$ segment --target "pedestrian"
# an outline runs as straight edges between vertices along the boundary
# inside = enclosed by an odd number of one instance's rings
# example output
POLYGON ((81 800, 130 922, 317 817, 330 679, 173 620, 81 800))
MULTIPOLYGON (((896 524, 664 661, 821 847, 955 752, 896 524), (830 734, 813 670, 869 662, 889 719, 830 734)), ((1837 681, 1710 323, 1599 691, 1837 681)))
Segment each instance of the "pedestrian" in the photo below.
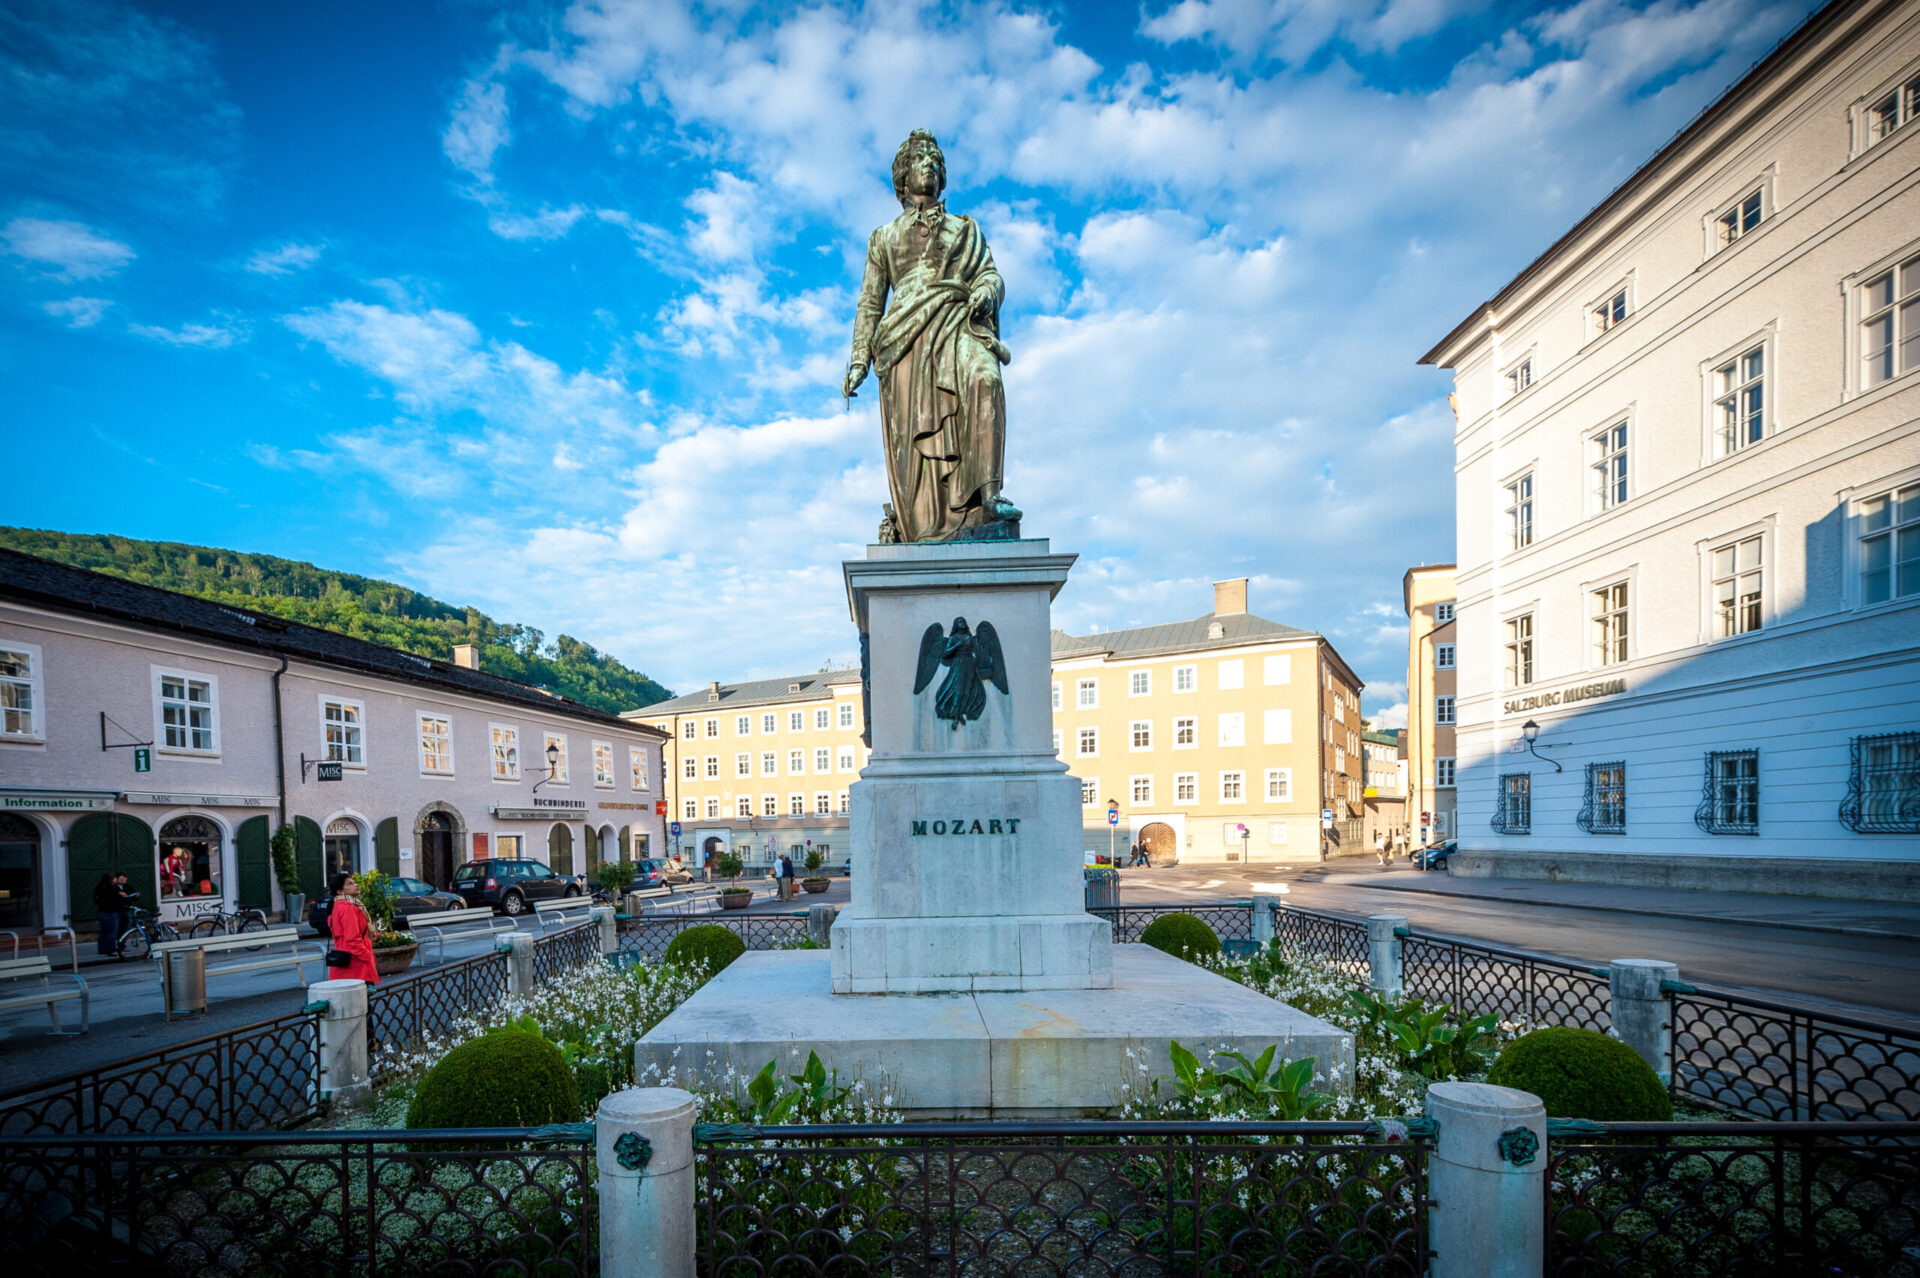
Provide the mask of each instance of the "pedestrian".
POLYGON ((325 960, 331 977, 337 979, 356 979, 379 984, 379 977, 374 960, 372 920, 359 901, 360 885, 352 875, 341 871, 335 875, 332 884, 333 901, 327 919, 331 943, 325 960))
POLYGON ((104 956, 114 956, 119 953, 118 939, 131 923, 123 918, 123 896, 114 874, 110 872, 102 875, 93 892, 98 928, 98 953, 104 956))
POLYGON ((1386 833, 1380 833, 1376 839, 1376 852, 1378 863, 1383 866, 1389 864, 1391 857, 1391 843, 1386 833))
POLYGON ((1150 844, 1149 846, 1143 838, 1138 845, 1140 861, 1145 868, 1152 868, 1150 844))
POLYGON ((783 900, 790 901, 794 899, 795 874, 792 860, 789 854, 782 854, 780 861, 780 875, 783 900))

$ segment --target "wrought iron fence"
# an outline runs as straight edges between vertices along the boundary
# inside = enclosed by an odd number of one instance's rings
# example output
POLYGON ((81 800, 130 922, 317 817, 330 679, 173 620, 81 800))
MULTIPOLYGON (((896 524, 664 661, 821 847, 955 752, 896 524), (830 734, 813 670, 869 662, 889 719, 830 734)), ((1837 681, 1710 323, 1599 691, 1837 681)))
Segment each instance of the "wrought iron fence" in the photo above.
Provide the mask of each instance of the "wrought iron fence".
POLYGON ((1702 1123, 1585 1125, 1585 1132, 1549 1132, 1547 1215, 1548 1275, 1614 1274, 1650 1278, 1699 1274, 1913 1278, 1920 1273, 1920 1124, 1911 1123, 1755 1124, 1702 1123))
POLYGON ((1198 904, 1138 905, 1091 908, 1086 912, 1109 920, 1113 927, 1113 940, 1117 943, 1136 943, 1149 925, 1161 916, 1172 913, 1190 914, 1201 919, 1223 940, 1251 940, 1253 935, 1251 902, 1216 902, 1198 904))
POLYGON ((1920 1034, 1866 1021, 1731 993, 1681 987, 1670 992, 1673 1020, 1673 1094, 1692 1103, 1774 1120, 1920 1119, 1920 1034))
POLYGON ((774 1273, 1008 1275, 1033 1273, 1095 1275, 1284 1273, 1422 1274, 1427 1269, 1425 1140, 1384 1141, 1374 1125, 1343 1123, 1107 1123, 1077 1122, 696 1128, 698 1268, 708 1278, 774 1273))
POLYGON ((295 1125, 318 1113, 318 1017, 304 1011, 207 1036, 93 1069, 0 1094, 0 1138, 66 1133, 139 1134, 200 1130, 270 1129, 295 1125))
POLYGON ((1498 1014, 1503 1020, 1531 1025, 1569 1025, 1606 1032, 1610 1029, 1610 988, 1607 974, 1563 960, 1440 936, 1413 934, 1402 939, 1403 988, 1408 996, 1450 1005, 1464 1015, 1498 1014))
POLYGON ((533 967, 535 982, 542 983, 580 967, 596 962, 600 959, 599 924, 596 920, 567 926, 536 938, 533 948, 533 967))
POLYGON ((503 1000, 507 993, 507 957, 496 951, 457 962, 405 980, 370 986, 368 992, 368 1029, 372 1076, 377 1082, 391 1070, 392 1053, 410 1044, 447 1033, 460 1019, 503 1000))
POLYGON ((1328 961, 1350 973, 1365 973, 1369 963, 1368 937, 1364 921, 1340 915, 1300 909, 1282 904, 1275 909, 1274 934, 1284 954, 1297 957, 1313 957, 1328 961))
POLYGON ((808 935, 806 917, 802 914, 720 914, 631 917, 620 919, 618 925, 620 954, 649 963, 662 960, 671 941, 687 928, 705 925, 718 925, 738 933, 748 950, 775 950, 788 948, 808 935))
POLYGON ((146 1274, 399 1275, 425 1273, 597 1273, 598 1245, 592 1128, 445 1131, 262 1133, 126 1137, 72 1136, 0 1139, 0 1218, 12 1222, 0 1235, 0 1266, 13 1278, 126 1269, 146 1274))

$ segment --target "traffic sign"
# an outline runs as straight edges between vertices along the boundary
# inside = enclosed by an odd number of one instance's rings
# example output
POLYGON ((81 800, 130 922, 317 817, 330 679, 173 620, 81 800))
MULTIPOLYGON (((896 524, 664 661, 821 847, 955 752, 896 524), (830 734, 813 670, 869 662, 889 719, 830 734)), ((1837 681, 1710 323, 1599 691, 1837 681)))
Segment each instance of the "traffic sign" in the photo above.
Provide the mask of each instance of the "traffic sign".
POLYGON ((151 748, 141 747, 133 750, 133 760, 136 773, 147 773, 151 771, 151 748))
POLYGON ((1108 822, 1110 826, 1116 826, 1119 822, 1119 815, 1118 811, 1114 809, 1110 809, 1108 815, 1108 822))
POLYGON ((682 832, 682 827, 680 822, 676 821, 670 824, 669 829, 670 835, 675 838, 679 837, 682 832))
POLYGON ((1332 821, 1334 817, 1334 811, 1330 808, 1323 808, 1321 812, 1321 819, 1324 821, 1332 821))

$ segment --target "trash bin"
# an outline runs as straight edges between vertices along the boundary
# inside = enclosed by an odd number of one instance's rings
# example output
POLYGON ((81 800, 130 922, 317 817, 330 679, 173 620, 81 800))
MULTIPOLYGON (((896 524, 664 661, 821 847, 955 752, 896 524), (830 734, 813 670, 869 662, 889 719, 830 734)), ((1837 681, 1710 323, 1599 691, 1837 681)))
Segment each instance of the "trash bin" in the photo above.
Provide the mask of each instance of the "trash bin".
POLYGON ((203 1014, 207 1011, 205 951, 196 947, 169 952, 166 956, 167 986, 166 1014, 169 1019, 176 1015, 199 1013, 203 1014))
POLYGON ((1120 905, 1119 888, 1119 877, 1116 871, 1110 868, 1087 867, 1084 871, 1085 881, 1085 904, 1087 909, 1106 908, 1116 908, 1120 905))

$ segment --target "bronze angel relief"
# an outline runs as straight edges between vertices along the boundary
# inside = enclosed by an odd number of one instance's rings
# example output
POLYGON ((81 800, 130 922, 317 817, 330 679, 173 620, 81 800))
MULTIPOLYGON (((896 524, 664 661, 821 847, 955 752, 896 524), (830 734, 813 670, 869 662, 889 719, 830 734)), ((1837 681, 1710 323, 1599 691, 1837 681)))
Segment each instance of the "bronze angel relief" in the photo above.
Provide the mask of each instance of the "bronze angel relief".
POLYGON ((984 684, 991 683, 1005 695, 1009 692, 1005 663, 997 633, 990 622, 980 621, 977 631, 970 631, 964 618, 955 617, 951 632, 944 634, 938 621, 927 627, 920 644, 914 692, 916 696, 926 689, 943 664, 949 671, 936 693, 936 717, 951 721, 953 729, 982 716, 986 702, 984 684))

